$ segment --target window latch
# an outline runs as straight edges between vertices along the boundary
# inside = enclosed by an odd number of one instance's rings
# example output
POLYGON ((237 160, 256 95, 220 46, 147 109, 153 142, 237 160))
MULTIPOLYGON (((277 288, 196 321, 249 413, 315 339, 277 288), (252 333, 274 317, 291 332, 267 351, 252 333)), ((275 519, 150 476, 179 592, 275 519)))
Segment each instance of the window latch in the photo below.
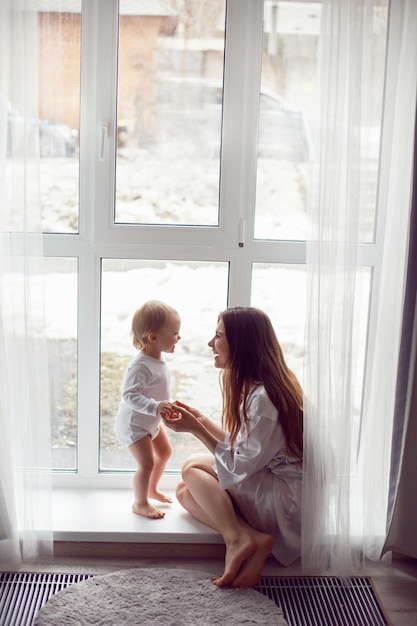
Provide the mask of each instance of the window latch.
POLYGON ((246 227, 245 220, 241 218, 239 220, 239 230, 238 243, 239 247, 244 247, 245 239, 245 229, 246 227))
POLYGON ((99 149, 99 160, 102 161, 104 160, 105 144, 109 136, 109 122, 105 121, 101 121, 100 123, 99 121, 99 142, 100 140, 99 149))

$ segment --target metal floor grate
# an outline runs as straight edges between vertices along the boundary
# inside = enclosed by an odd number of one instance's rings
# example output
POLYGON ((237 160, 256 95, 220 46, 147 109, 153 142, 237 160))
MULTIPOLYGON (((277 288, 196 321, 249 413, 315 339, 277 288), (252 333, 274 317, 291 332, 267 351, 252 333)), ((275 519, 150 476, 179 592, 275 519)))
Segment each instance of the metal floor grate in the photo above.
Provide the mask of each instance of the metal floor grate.
MULTIPOLYGON (((370 580, 366 578, 350 577, 346 578, 330 577, 262 577, 257 589, 281 607, 289 626, 388 626, 375 595, 370 580)), ((7 573, 0 573, 0 626, 30 626, 39 608, 45 604, 50 597, 70 585, 91 578, 91 574, 21 573, 7 573)))
POLYGON ((88 574, 67 574, 45 573, 0 573, 0 626, 30 626, 37 612, 47 601, 53 595, 72 584, 83 581, 92 576, 88 574))
POLYGON ((262 577, 257 589, 274 601, 282 610, 285 618, 290 626, 386 626, 387 622, 373 590, 370 579, 362 577, 262 577))

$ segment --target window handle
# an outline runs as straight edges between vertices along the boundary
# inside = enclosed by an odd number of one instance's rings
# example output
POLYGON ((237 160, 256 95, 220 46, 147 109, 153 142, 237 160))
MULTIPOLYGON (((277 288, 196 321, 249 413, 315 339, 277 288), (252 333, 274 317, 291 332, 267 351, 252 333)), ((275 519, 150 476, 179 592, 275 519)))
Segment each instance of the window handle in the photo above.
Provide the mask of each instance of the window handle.
POLYGON ((245 220, 241 218, 239 220, 239 234, 238 243, 239 247, 244 247, 245 239, 245 231, 246 227, 245 220))
POLYGON ((99 121, 99 136, 100 140, 99 153, 99 160, 102 161, 104 160, 105 144, 107 138, 108 140, 109 134, 109 122, 105 121, 101 121, 100 123, 99 121))

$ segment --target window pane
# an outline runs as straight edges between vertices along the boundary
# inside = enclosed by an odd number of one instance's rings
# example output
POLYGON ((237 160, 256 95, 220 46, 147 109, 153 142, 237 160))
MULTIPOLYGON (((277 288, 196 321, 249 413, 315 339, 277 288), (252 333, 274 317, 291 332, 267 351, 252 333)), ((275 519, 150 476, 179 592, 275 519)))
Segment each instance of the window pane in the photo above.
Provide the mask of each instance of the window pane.
MULTIPOLYGON (((59 470, 75 470, 77 449, 77 260, 68 258, 48 258, 11 256, 5 258, 2 288, 2 317, 5 341, 16 353, 29 342, 31 355, 39 356, 41 362, 45 348, 47 352, 49 378, 49 406, 52 456, 52 468, 59 470)), ((11 367, 21 367, 24 360, 23 356, 15 363, 10 363, 11 367)))
POLYGON ((155 3, 156 14, 149 15, 145 12, 143 3, 121 0, 120 5, 118 73, 118 139, 116 169, 116 197, 115 222, 120 223, 205 225, 218 225, 218 210, 224 40, 224 25, 219 18, 224 10, 224 0, 180 3, 175 2, 155 3))
POLYGON ((305 266, 261 263, 254 263, 252 271, 252 287, 251 304, 261 309, 270 316, 288 366, 297 376, 301 384, 303 380, 304 336, 306 305, 306 284, 307 274, 305 266))
POLYGON ((73 258, 63 258, 49 257, 45 259, 46 277, 46 291, 45 295, 46 309, 46 327, 48 346, 50 386, 51 435, 52 441, 52 461, 54 469, 75 471, 77 466, 77 347, 77 289, 78 283, 77 260, 73 258))
POLYGON ((264 46, 262 64, 258 150, 256 211, 255 218, 255 238, 306 240, 306 212, 308 169, 311 147, 311 141, 308 117, 313 103, 316 63, 316 53, 320 23, 321 3, 277 2, 266 1, 264 7, 264 46))
POLYGON ((79 174, 78 142, 79 122, 80 76, 81 0, 58 0, 48 4, 54 7, 46 12, 39 12, 39 104, 41 201, 44 232, 73 233, 78 231, 78 196, 79 174))
MULTIPOLYGON (((163 354, 171 370, 171 385, 172 399, 178 399, 196 407, 212 419, 220 421, 221 398, 218 371, 214 369, 211 351, 207 344, 213 335, 219 312, 227 307, 228 264, 217 262, 185 262, 103 259, 102 264, 101 367, 100 414, 100 470, 122 470, 133 469, 135 465, 128 450, 118 442, 114 434, 114 423, 120 400, 121 386, 126 368, 137 353, 131 342, 130 331, 133 314, 146 300, 159 299, 177 309, 182 321, 180 333, 181 337, 174 354, 163 354)), ((169 431, 168 435, 173 445, 173 453, 166 470, 179 470, 186 457, 194 451, 205 448, 186 434, 169 431)))
MULTIPOLYGON (((314 137, 318 135, 321 124, 317 110, 318 97, 317 92, 318 56, 321 14, 321 2, 280 2, 273 0, 264 3, 264 42, 261 82, 255 227, 255 238, 262 239, 302 240, 308 239, 307 201, 309 169, 317 157, 314 137)), ((361 241, 371 242, 374 236, 377 182, 385 59, 387 15, 387 1, 378 0, 373 8, 372 26, 373 36, 362 70, 366 87, 362 96, 359 128, 356 137, 349 139, 354 143, 360 159, 360 171, 358 175, 358 201, 360 205, 359 237, 361 241)), ((323 121, 330 126, 328 119, 323 121)))
MULTIPOLYGON (((252 274, 252 289, 251 304, 265 311, 270 317, 289 368, 295 373, 302 386, 305 351, 304 335, 305 331, 307 275, 306 266, 262 263, 254 263, 252 274)), ((352 417, 352 432, 359 442, 361 412, 362 408, 368 329, 369 308, 372 273, 369 267, 358 268, 355 290, 355 305, 353 313, 352 348, 352 358, 354 377, 352 388, 354 411, 352 417)))
POLYGON ((46 344, 49 374, 49 400, 52 458, 52 468, 59 470, 76 470, 77 435, 77 259, 51 257, 45 258, 29 257, 30 274, 24 274, 25 259, 21 257, 9 257, 6 263, 7 271, 4 276, 4 299, 2 303, 5 332, 19 344, 20 338, 32 341, 36 348, 39 337, 42 343, 46 335, 46 344), (26 319, 24 312, 26 299, 30 299, 30 320, 26 319))
POLYGON ((13 203, 13 194, 20 190, 21 170, 25 169, 25 178, 32 187, 29 195, 34 206, 41 205, 42 231, 50 233, 74 233, 78 231, 78 198, 79 168, 78 147, 80 80, 80 14, 81 0, 58 0, 45 4, 45 11, 39 10, 37 15, 38 31, 38 57, 33 60, 34 72, 38 75, 38 100, 32 103, 31 95, 23 98, 21 90, 10 90, 10 100, 0 102, 7 112, 7 153, 5 190, 6 198, 5 226, 13 233, 26 229, 38 231, 40 227, 37 220, 24 225, 22 216, 13 203))

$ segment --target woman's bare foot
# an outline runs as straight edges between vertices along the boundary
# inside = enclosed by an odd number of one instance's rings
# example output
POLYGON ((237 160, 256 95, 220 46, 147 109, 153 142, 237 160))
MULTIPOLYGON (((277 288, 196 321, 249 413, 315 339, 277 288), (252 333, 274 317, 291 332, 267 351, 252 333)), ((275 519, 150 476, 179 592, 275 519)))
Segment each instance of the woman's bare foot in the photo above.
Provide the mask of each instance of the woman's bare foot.
POLYGON ((172 503, 174 499, 158 491, 154 491, 156 492, 149 492, 148 497, 164 503, 172 503))
POLYGON ((152 519, 160 519, 165 517, 165 513, 153 507, 148 503, 144 504, 140 504, 135 501, 132 506, 132 511, 136 514, 152 519))
POLYGON ((274 539, 269 535, 260 533, 256 538, 257 549, 246 561, 242 563, 241 567, 236 577, 233 581, 231 585, 232 588, 251 588, 256 587, 261 577, 263 567, 274 546, 274 539))
POLYGON ((257 542, 248 535, 241 537, 236 541, 232 543, 226 544, 225 568, 222 576, 218 578, 212 578, 213 583, 219 587, 230 586, 235 579, 243 563, 249 559, 257 551, 257 542))

